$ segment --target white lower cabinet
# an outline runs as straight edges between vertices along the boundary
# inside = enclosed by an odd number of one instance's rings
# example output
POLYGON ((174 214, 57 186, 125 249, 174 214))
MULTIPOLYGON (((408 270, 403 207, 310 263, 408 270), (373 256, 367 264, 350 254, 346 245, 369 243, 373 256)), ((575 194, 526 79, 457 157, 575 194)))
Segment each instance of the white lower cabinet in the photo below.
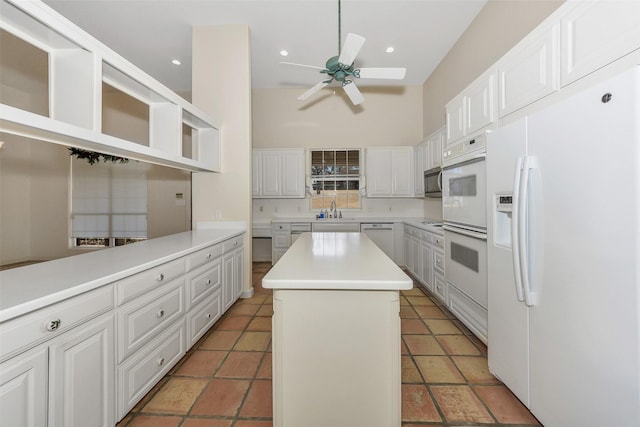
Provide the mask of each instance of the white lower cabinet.
POLYGON ((112 311, 114 300, 112 284, 101 288, 35 311, 0 324, 0 412, 2 425, 17 427, 47 426, 74 427, 111 427, 115 424, 114 395, 114 320, 112 311))
POLYGON ((0 364, 0 414, 2 414, 2 422, 9 426, 42 427, 46 426, 47 410, 47 386, 48 364, 48 346, 42 346, 20 356, 0 364))
POLYGON ((244 281, 243 234, 215 244, 82 294, 0 323, 0 425, 9 427, 112 427, 127 414, 184 355, 241 295, 244 281))
POLYGON ((51 344, 49 350, 49 406, 48 427, 111 427, 115 424, 114 417, 114 324, 113 313, 108 313, 62 335, 51 344))
POLYGON ((448 304, 447 287, 444 277, 444 238, 442 235, 413 227, 409 225, 405 225, 405 262, 407 270, 427 289, 440 299, 444 304, 448 304))

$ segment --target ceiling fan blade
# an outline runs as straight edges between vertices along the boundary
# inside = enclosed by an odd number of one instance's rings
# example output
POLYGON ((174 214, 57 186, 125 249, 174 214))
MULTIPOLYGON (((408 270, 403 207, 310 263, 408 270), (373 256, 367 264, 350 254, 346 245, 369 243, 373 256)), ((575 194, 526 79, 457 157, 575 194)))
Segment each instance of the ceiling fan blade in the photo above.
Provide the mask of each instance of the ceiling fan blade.
POLYGON ((317 66, 301 64, 288 62, 280 62, 280 64, 298 67, 315 69, 318 70, 323 70, 326 68, 317 66))
POLYGON ((406 72, 406 68, 360 68, 359 71, 359 78, 384 79, 404 79, 406 72))
POLYGON ((351 82, 351 83, 346 84, 342 87, 353 104, 354 105, 358 105, 364 101, 364 97, 363 96, 355 84, 355 83, 351 82))
POLYGON ((346 66, 350 66, 354 61, 361 48, 366 40, 364 37, 352 33, 348 33, 345 42, 343 46, 339 57, 338 62, 346 66))
POLYGON ((321 90, 323 88, 328 85, 331 81, 332 80, 326 80, 318 83, 301 95, 296 99, 301 100, 305 100, 321 90))

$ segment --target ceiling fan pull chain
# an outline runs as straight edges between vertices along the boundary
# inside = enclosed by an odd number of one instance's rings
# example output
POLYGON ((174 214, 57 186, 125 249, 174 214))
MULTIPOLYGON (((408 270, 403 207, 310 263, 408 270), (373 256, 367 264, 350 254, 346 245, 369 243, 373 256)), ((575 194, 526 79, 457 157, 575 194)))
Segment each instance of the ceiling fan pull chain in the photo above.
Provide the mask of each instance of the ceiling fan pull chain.
POLYGON ((339 49, 338 50, 340 56, 342 46, 341 45, 341 0, 338 0, 338 31, 339 35, 338 40, 339 49))

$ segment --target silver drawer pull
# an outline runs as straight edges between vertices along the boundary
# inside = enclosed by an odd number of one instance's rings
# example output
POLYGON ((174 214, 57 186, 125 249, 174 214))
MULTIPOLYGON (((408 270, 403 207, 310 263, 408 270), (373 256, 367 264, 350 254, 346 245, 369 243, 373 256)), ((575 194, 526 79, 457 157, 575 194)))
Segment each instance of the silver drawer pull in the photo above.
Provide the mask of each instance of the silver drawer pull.
POLYGON ((211 252, 210 254, 209 252, 206 256, 207 259, 210 259, 212 256, 211 252))
POLYGON ((157 361, 158 366, 163 366, 163 365, 165 361, 164 357, 160 357, 157 361))
POLYGON ((157 280, 158 281, 163 281, 165 277, 164 274, 163 275, 162 273, 158 275, 157 280))
POLYGON ((234 246, 237 246, 238 245, 238 241, 235 241, 234 244, 234 246))
POLYGON ((436 239, 436 243, 439 244, 441 243, 440 239, 436 239))
POLYGON ((157 316, 158 318, 162 318, 164 316, 165 312, 164 310, 160 310, 159 312, 158 310, 157 316))
POLYGON ((60 327, 61 321, 60 319, 54 319, 56 320, 51 320, 47 322, 45 326, 48 332, 49 331, 54 331, 58 329, 60 327))
POLYGON ((212 283, 210 279, 209 278, 206 282, 206 285, 211 285, 211 283, 212 283))
POLYGON ((212 315, 209 313, 207 313, 206 316, 207 319, 211 319, 212 315))

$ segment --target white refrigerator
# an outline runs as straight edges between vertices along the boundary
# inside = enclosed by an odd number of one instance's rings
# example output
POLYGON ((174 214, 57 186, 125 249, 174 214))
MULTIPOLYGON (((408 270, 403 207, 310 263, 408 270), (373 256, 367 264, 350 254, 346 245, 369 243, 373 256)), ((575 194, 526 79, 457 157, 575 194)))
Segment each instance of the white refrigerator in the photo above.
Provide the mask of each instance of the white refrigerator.
POLYGON ((502 127, 489 135, 487 142, 488 245, 488 351, 490 371, 504 382, 546 427, 565 427, 640 426, 640 66, 626 71, 533 114, 502 127))

